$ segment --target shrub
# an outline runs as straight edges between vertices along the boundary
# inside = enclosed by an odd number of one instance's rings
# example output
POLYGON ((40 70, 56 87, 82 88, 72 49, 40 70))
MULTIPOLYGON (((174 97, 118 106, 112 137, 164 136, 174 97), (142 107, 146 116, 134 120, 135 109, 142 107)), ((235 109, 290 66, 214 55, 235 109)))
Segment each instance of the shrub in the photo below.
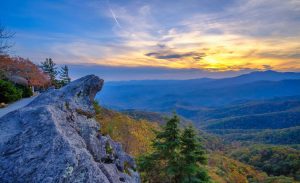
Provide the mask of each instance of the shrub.
POLYGON ((19 89, 15 87, 12 83, 8 81, 0 80, 0 102, 9 103, 17 100, 21 98, 22 98, 22 90, 19 89))
POLYGON ((32 89, 26 86, 18 85, 15 86, 22 91, 22 98, 24 98, 31 97, 33 94, 32 90, 30 90, 32 89))

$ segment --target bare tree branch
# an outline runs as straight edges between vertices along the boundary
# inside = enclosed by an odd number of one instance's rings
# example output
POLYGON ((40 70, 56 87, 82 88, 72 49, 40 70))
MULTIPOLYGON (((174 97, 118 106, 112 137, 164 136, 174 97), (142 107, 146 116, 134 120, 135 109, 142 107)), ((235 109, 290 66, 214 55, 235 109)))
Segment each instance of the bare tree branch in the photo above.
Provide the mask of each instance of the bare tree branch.
POLYGON ((14 45, 11 41, 12 38, 14 38, 15 34, 14 32, 7 31, 5 27, 0 24, 0 55, 2 55, 7 54, 7 53, 12 46, 14 45))

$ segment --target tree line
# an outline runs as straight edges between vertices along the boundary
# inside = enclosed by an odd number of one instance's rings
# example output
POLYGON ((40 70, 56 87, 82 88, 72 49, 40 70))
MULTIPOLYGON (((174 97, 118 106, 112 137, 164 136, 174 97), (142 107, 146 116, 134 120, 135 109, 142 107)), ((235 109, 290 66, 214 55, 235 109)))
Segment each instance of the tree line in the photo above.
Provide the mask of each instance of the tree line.
POLYGON ((42 91, 52 86, 56 88, 62 87, 71 82, 71 78, 69 76, 69 71, 68 66, 62 66, 59 70, 54 63, 51 58, 41 63, 41 65, 37 65, 33 63, 28 59, 25 59, 21 57, 12 57, 8 55, 0 55, 0 91, 1 89, 0 98, 0 103, 9 103, 17 100, 21 98, 28 97, 32 96, 34 91, 42 91))
POLYGON ((66 85, 66 84, 70 83, 71 79, 69 76, 69 69, 67 65, 62 66, 59 71, 56 65, 51 58, 45 58, 47 59, 43 62, 41 62, 40 68, 42 69, 44 73, 48 74, 49 78, 50 85, 56 87, 54 88, 59 88, 66 85))

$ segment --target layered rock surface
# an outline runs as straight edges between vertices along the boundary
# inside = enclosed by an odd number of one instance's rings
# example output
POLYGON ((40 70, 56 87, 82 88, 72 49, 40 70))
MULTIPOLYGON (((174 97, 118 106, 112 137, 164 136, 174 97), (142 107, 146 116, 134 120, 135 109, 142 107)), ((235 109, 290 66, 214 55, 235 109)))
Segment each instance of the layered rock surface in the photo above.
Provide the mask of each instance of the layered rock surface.
POLYGON ((42 94, 25 107, 10 113, 0 118, 0 183, 21 182, 41 182, 46 183, 61 182, 105 183, 117 183, 121 182, 134 183, 140 182, 138 173, 134 171, 135 167, 134 160, 122 150, 121 145, 111 140, 108 136, 101 136, 99 123, 94 120, 94 111, 92 103, 97 92, 101 90, 104 81, 93 75, 90 75, 77 80, 58 90, 54 89, 48 91, 42 94))

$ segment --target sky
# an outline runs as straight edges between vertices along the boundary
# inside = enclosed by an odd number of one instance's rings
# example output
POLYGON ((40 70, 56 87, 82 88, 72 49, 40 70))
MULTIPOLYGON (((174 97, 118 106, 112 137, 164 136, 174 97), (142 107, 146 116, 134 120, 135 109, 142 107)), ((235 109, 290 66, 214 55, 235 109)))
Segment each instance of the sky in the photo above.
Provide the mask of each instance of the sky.
POLYGON ((0 23, 9 30, 15 32, 14 45, 10 54, 28 58, 37 64, 50 57, 59 65, 67 64, 70 68, 72 79, 88 74, 96 74, 107 80, 171 79, 184 79, 206 77, 220 78, 233 76, 257 70, 300 71, 300 0, 164 0, 52 0, 0 0, 0 23))

